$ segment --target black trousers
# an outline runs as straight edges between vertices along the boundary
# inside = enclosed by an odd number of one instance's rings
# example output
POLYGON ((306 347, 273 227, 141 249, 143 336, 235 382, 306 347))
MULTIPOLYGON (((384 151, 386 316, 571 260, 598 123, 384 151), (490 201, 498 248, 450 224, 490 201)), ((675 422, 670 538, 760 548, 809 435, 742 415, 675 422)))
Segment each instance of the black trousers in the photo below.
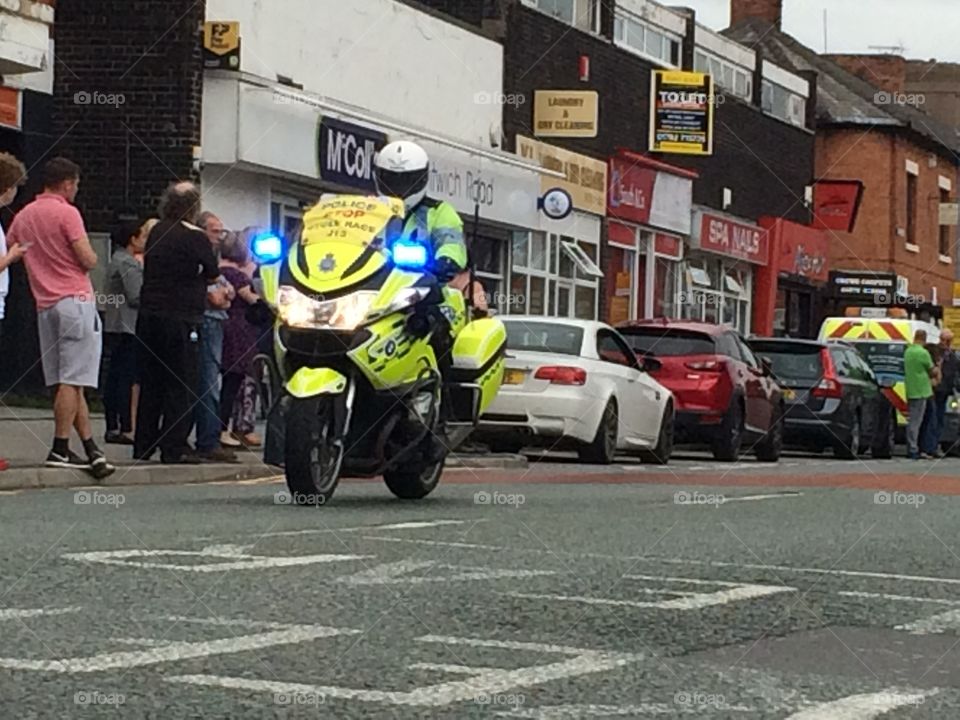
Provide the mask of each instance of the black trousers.
POLYGON ((133 385, 137 382, 137 336, 127 333, 106 333, 105 344, 109 352, 109 366, 103 396, 105 411, 107 432, 119 432, 128 433, 132 430, 131 413, 131 394, 133 385))
POLYGON ((194 408, 197 402, 199 355, 199 324, 170 316, 140 312, 136 334, 139 341, 138 361, 141 389, 137 418, 134 458, 148 459, 159 447, 162 461, 175 461, 188 449, 187 440, 193 425, 194 408))

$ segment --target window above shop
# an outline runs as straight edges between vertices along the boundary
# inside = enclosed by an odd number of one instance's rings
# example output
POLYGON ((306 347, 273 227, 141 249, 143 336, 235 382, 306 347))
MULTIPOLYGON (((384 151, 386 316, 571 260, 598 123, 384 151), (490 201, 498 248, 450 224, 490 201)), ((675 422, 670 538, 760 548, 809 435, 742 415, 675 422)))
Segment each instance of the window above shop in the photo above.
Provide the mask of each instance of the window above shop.
POLYGON ((763 111, 776 117, 799 127, 806 127, 806 98, 768 80, 763 80, 762 89, 762 107, 763 111))
POLYGON ((729 92, 749 102, 752 98, 753 86, 752 72, 747 68, 735 64, 698 49, 695 53, 694 63, 696 71, 707 73, 713 77, 714 83, 729 92))
POLYGON ((617 45, 627 50, 667 66, 678 67, 680 62, 682 38, 663 29, 649 24, 639 17, 617 8, 614 15, 614 40, 617 45))
POLYGON ((600 29, 602 0, 523 0, 524 4, 537 9, 567 24, 588 32, 599 33, 600 29))

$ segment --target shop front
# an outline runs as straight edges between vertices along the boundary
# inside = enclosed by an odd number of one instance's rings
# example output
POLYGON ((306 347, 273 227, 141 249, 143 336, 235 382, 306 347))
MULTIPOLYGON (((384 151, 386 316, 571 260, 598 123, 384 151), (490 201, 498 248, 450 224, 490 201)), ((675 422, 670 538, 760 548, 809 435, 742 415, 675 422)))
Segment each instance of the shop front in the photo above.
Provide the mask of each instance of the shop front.
POLYGON ((721 213, 712 209, 695 206, 693 213, 690 247, 683 264, 683 285, 680 295, 680 314, 683 318, 728 325, 746 336, 752 331, 753 296, 756 271, 769 263, 769 241, 767 231, 751 221, 721 213))
POLYGON ((206 208, 218 213, 229 228, 267 227, 287 238, 298 234, 303 211, 323 194, 333 192, 374 194, 374 156, 388 141, 411 138, 423 145, 432 160, 428 197, 450 202, 462 215, 468 241, 477 236, 470 248, 477 274, 494 305, 506 312, 509 253, 514 231, 531 232, 539 230, 542 218, 537 206, 544 170, 513 155, 406 128, 398 120, 341 109, 321 98, 252 78, 208 76, 205 85, 205 106, 218 108, 204 113, 202 181, 206 208), (474 233, 474 214, 479 205, 479 223, 474 233))
POLYGON ((609 159, 609 188, 607 200, 607 246, 604 266, 606 279, 604 296, 605 318, 612 324, 641 318, 660 317, 680 317, 681 265, 685 237, 689 236, 691 228, 692 184, 697 174, 632 152, 622 151, 609 159))
POLYGON ((540 193, 555 188, 562 188, 570 194, 574 210, 564 220, 552 220, 541 212, 538 230, 514 231, 511 243, 509 309, 510 313, 597 319, 600 315, 600 287, 603 274, 600 264, 602 221, 606 207, 607 165, 602 161, 522 136, 517 136, 517 152, 521 157, 546 171, 541 178, 540 193))
POLYGON ((754 296, 754 333, 759 335, 800 338, 813 338, 817 336, 822 315, 822 291, 829 278, 829 251, 827 234, 822 230, 779 218, 761 217, 758 223, 767 230, 770 250, 770 263, 757 269, 757 286, 754 296))

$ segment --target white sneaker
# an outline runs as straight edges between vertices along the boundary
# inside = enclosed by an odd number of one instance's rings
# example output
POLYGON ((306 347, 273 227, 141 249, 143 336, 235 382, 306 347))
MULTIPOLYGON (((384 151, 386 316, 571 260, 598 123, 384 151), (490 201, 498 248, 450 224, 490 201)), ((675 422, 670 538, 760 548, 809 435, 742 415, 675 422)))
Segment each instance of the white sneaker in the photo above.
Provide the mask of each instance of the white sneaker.
POLYGON ((231 433, 227 432, 222 432, 220 436, 220 442, 221 446, 231 448, 237 448, 241 447, 241 442, 234 438, 231 433))

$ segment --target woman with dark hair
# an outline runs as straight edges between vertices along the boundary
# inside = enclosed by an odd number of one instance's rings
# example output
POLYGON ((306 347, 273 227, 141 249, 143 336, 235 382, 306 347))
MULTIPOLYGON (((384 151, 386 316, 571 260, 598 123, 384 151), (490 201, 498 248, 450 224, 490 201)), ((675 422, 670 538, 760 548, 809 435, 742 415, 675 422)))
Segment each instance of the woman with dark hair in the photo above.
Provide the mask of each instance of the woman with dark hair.
POLYGON ((233 439, 229 434, 229 426, 238 392, 248 374, 251 362, 257 351, 258 329, 246 320, 247 307, 258 302, 259 297, 253 289, 251 278, 242 269, 250 259, 247 244, 243 238, 235 233, 230 233, 222 242, 220 270, 223 276, 234 288, 239 302, 234 302, 228 311, 227 319, 224 324, 224 333, 222 367, 222 382, 220 402, 221 442, 228 446, 233 439))
POLYGON ((106 419, 105 443, 133 445, 132 388, 137 381, 136 364, 137 351, 136 326, 144 269, 135 256, 142 254, 147 239, 140 223, 125 222, 111 236, 114 249, 107 272, 104 320, 105 344, 109 354, 107 378, 103 397, 106 419))

